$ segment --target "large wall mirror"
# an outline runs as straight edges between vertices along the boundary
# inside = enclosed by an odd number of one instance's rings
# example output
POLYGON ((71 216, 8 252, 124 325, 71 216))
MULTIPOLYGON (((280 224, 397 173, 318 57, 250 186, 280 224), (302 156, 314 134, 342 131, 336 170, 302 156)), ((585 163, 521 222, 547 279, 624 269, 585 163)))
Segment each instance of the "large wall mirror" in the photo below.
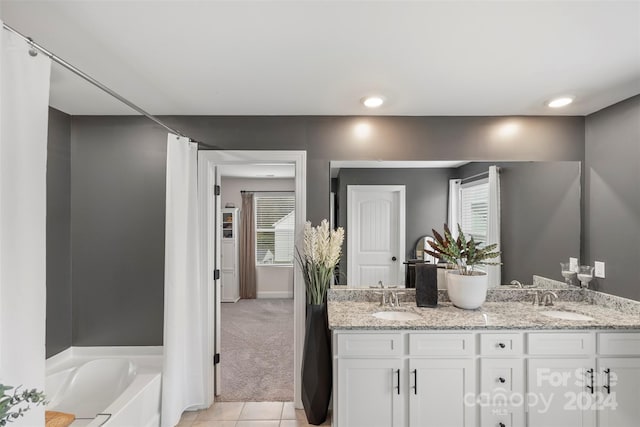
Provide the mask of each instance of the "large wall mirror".
POLYGON ((526 284, 536 275, 562 280, 559 263, 571 257, 580 257, 581 216, 581 167, 578 161, 520 162, 467 162, 463 161, 441 162, 393 162, 331 161, 332 213, 334 224, 345 228, 346 234, 344 253, 339 268, 339 283, 354 287, 366 287, 377 284, 382 274, 390 285, 404 285, 404 261, 416 258, 416 245, 422 237, 432 235, 432 228, 441 231, 449 216, 451 208, 451 184, 457 180, 469 192, 467 209, 482 214, 483 200, 475 201, 471 187, 480 187, 491 165, 498 166, 500 181, 500 228, 502 257, 501 280, 504 285, 516 280, 526 284))

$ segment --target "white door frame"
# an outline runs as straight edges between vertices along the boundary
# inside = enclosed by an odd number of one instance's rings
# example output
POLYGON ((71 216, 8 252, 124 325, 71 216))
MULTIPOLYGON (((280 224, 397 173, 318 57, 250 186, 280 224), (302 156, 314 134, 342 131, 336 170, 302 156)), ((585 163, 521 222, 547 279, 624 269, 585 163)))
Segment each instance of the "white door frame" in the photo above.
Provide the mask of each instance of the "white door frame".
MULTIPOLYGON (((406 244, 406 185, 347 185, 347 192, 347 282, 348 286, 352 286, 353 273, 355 266, 352 254, 355 243, 353 240, 353 233, 349 231, 354 229, 354 220, 351 210, 352 201, 354 191, 388 191, 399 192, 399 201, 398 224, 400 230, 399 235, 398 261, 397 265, 399 285, 401 286, 405 285, 403 270, 405 260, 406 244)), ((361 284, 355 284, 356 287, 361 284)))
MULTIPOLYGON (((244 150, 203 150, 198 153, 198 178, 201 233, 200 245, 201 253, 200 257, 202 292, 203 297, 207 302, 207 315, 206 336, 207 348, 203 349, 206 353, 204 358, 206 387, 207 407, 213 403, 214 399, 215 370, 212 363, 215 345, 215 321, 219 318, 216 308, 216 285, 213 279, 213 272, 216 266, 215 242, 210 237, 217 228, 218 217, 216 213, 214 190, 217 166, 228 165, 271 163, 289 163, 295 165, 295 242, 298 247, 302 247, 304 226, 306 221, 306 151, 297 150, 293 151, 263 150, 258 151, 244 150)), ((302 273, 298 265, 294 263, 294 399, 296 408, 302 408, 301 393, 301 377, 302 357, 305 329, 305 288, 302 273)), ((223 352, 221 359, 225 357, 223 352)))

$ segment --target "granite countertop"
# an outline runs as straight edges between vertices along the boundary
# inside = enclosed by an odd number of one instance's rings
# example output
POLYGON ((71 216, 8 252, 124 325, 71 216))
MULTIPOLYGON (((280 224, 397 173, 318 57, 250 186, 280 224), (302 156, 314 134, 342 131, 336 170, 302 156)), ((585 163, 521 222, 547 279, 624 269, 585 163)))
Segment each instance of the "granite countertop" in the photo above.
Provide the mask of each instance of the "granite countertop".
POLYGON ((334 293, 328 304, 329 328, 336 330, 363 329, 368 330, 482 330, 526 329, 543 330, 569 329, 573 330, 606 329, 640 329, 640 314, 638 310, 639 303, 630 300, 616 301, 601 293, 582 290, 571 293, 567 292, 552 306, 533 306, 528 298, 521 294, 517 301, 513 296, 515 292, 497 291, 506 296, 506 300, 496 301, 497 297, 493 295, 477 310, 466 310, 457 308, 447 301, 440 302, 436 308, 427 308, 417 307, 414 301, 405 297, 399 308, 381 307, 379 302, 373 302, 369 293, 365 292, 365 297, 345 298, 342 291, 334 293), (372 314, 381 311, 405 311, 418 314, 420 319, 407 321, 393 321, 375 318, 372 314), (573 312, 592 317, 593 320, 582 321, 558 319, 546 316, 539 312, 548 310, 556 310, 573 312))

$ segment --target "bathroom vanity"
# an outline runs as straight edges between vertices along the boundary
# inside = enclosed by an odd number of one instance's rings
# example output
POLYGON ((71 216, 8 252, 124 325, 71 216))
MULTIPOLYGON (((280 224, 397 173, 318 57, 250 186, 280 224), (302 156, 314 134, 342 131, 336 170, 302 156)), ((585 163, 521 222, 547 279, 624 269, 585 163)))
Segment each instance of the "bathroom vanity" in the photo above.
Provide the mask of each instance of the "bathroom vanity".
POLYGON ((461 310, 444 301, 436 308, 417 308, 408 289, 399 308, 381 307, 373 292, 331 290, 328 307, 329 323, 333 338, 333 425, 337 427, 413 426, 420 427, 554 427, 635 427, 640 417, 640 303, 587 290, 575 289, 557 290, 558 299, 553 307, 532 306, 531 289, 492 290, 487 301, 479 310, 461 310), (409 313, 401 316, 373 316, 379 312, 409 313), (387 320, 393 318, 413 318, 413 320, 387 320))

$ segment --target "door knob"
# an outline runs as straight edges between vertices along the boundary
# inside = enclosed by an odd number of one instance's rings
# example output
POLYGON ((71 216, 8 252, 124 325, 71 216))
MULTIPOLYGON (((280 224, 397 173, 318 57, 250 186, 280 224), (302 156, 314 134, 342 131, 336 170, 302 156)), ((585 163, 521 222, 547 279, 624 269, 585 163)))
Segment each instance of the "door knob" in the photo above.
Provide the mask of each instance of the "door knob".
POLYGON ((397 259, 394 255, 392 258, 392 261, 396 261, 397 259))

